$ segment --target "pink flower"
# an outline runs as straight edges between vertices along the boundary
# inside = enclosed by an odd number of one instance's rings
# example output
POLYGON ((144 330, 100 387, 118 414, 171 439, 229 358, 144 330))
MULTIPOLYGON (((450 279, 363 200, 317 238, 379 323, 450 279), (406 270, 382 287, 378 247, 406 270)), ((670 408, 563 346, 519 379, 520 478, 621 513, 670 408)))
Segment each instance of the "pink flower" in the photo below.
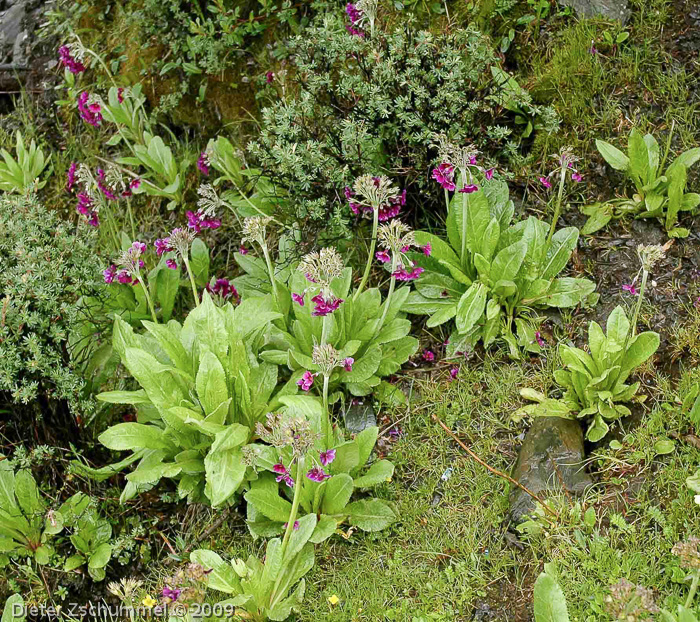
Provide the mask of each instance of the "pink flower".
POLYGON ((97 170, 97 183, 98 187, 106 198, 110 200, 118 200, 118 196, 114 192, 106 183, 105 176, 105 171, 99 167, 97 170))
POLYGON ((635 286, 633 282, 632 284, 625 284, 622 286, 622 290, 626 291, 629 293, 634 296, 638 295, 638 291, 635 286))
POLYGON ((311 315, 318 317, 324 317, 334 312, 344 300, 337 298, 333 298, 325 299, 320 293, 311 299, 315 304, 314 310, 311 315))
POLYGON ((279 483, 280 482, 284 482, 289 488, 293 488, 295 483, 293 478, 288 474, 281 474, 276 477, 276 481, 279 483))
POLYGON ((598 51, 593 41, 592 41, 589 49, 589 53, 594 56, 598 54, 598 51))
POLYGON ((492 180, 494 174, 494 170, 492 167, 484 172, 484 177, 485 175, 486 180, 492 180))
POLYGON ((330 450, 320 452, 320 461, 323 466, 327 466, 328 464, 332 463, 336 456, 336 449, 328 449, 330 450))
POLYGON ((545 347, 546 344, 540 332, 541 331, 536 331, 535 335, 535 339, 537 343, 540 347, 545 347))
POLYGON ((287 470, 285 466, 281 463, 276 463, 278 464, 273 465, 272 469, 274 473, 281 474, 286 474, 287 470))
POLYGON ((552 189, 552 184, 548 177, 542 176, 538 178, 540 179, 539 180, 542 184, 542 185, 548 189, 552 189))
POLYGON ((270 71, 269 71, 265 73, 266 79, 266 83, 269 84, 273 82, 275 76, 274 72, 270 71))
POLYGON ((473 184, 468 184, 458 191, 461 193, 465 193, 467 194, 475 192, 479 189, 477 185, 473 184))
POLYGON ((301 389, 303 391, 308 392, 313 385, 314 379, 315 374, 313 374, 309 371, 305 371, 301 379, 299 379, 296 383, 301 389))
POLYGON ((63 45, 58 48, 59 56, 59 62, 63 65, 68 68, 71 73, 76 74, 82 73, 87 69, 85 65, 77 59, 73 58, 69 45, 63 45))
POLYGON ((87 224, 93 227, 99 227, 100 223, 99 218, 97 211, 92 211, 88 216, 87 220, 87 224))
POLYGON ((134 178, 129 184, 129 186, 131 190, 135 190, 139 188, 141 183, 141 179, 139 178, 134 178))
POLYGON ((195 230, 198 233, 205 229, 210 229, 214 230, 219 228, 221 225, 221 220, 214 218, 207 218, 199 209, 197 212, 187 211, 186 216, 188 223, 188 227, 195 230))
POLYGON ((132 283, 133 280, 130 274, 125 270, 120 270, 117 274, 117 279, 119 283, 124 284, 128 284, 132 283))
POLYGON ((220 278, 215 281, 214 285, 209 284, 205 287, 209 293, 215 296, 220 296, 223 300, 231 298, 237 302, 240 300, 240 296, 232 282, 224 278, 220 278))
POLYGON ((248 250, 242 243, 239 248, 239 253, 242 255, 247 255, 249 251, 248 250))
POLYGON ((117 265, 113 264, 103 271, 104 282, 107 284, 112 284, 117 275, 117 271, 116 266, 117 265))
POLYGON ((66 189, 69 193, 74 187, 76 182, 75 177, 76 172, 77 168, 77 163, 72 162, 68 170, 67 175, 67 182, 66 189))
POLYGON ((459 368, 457 367, 453 367, 451 368, 450 369, 450 373, 451 377, 453 380, 457 378, 459 372, 459 368))
POLYGON ((174 589, 166 585, 162 591, 162 597, 168 599, 172 602, 176 602, 179 597, 182 590, 178 588, 174 589))
POLYGON ((199 171, 205 176, 209 176, 209 165, 208 167, 209 162, 205 151, 202 151, 197 161, 196 165, 199 171))
POLYGON ((441 163, 438 167, 433 169, 432 174, 432 178, 438 182, 442 187, 444 189, 450 191, 454 191, 456 187, 454 181, 454 166, 448 163, 441 163))
POLYGON ((78 96, 78 107, 81 118, 87 123, 95 127, 99 126, 102 120, 101 109, 99 102, 95 101, 90 101, 90 96, 88 92, 84 91, 78 96))
POLYGON ((432 252, 432 247, 430 243, 427 243, 426 245, 421 248, 421 249, 425 256, 430 256, 432 252))
POLYGON ((156 239, 154 245, 156 252, 157 256, 161 257, 164 253, 169 252, 174 250, 170 244, 169 237, 164 239, 156 239))
POLYGON ((417 279, 424 271, 423 267, 414 266, 410 272, 403 267, 400 268, 391 275, 399 281, 409 281, 417 279))
POLYGON ((320 483, 327 479, 329 479, 331 476, 325 473, 322 468, 318 467, 314 467, 310 469, 306 475, 307 478, 313 481, 320 483))
POLYGON ((297 303, 301 306, 303 307, 305 305, 304 296, 303 294, 292 293, 291 296, 293 301, 297 303))
POLYGON ((435 353, 430 350, 424 350, 424 351, 422 356, 425 361, 430 362, 434 361, 435 359, 435 353))
POLYGON ((388 263, 391 261, 391 257, 389 253, 386 251, 377 251, 375 255, 376 259, 381 263, 388 263))
POLYGON ((583 178, 581 174, 579 172, 576 172, 572 173, 572 179, 577 182, 581 182, 583 178))
POLYGON ((165 263, 168 268, 172 270, 174 270, 178 268, 177 264, 175 259, 171 258, 168 258, 165 263))
MULTIPOLYGON (((293 530, 298 530, 300 526, 298 519, 297 521, 296 519, 293 526, 293 530)), ((283 524, 283 529, 286 530, 288 526, 288 522, 287 522, 283 524)))
POLYGON ((346 357, 344 360, 343 364, 345 371, 350 372, 352 371, 352 367, 354 363, 354 358, 350 357, 346 357))

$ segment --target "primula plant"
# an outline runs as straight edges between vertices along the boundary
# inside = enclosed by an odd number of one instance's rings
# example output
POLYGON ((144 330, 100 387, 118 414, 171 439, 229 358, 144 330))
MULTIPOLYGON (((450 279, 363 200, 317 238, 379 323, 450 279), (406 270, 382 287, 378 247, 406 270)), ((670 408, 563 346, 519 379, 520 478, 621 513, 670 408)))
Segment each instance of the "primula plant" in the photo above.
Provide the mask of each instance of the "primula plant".
MULTIPOLYGON (((488 348, 499 336, 505 340, 513 357, 518 357, 520 347, 537 353, 541 346, 536 329, 536 311, 547 307, 568 308, 589 301, 596 284, 584 278, 557 277, 567 264, 577 244, 578 230, 572 226, 554 232, 561 209, 561 190, 553 219, 549 225, 533 217, 511 225, 514 209, 506 184, 492 179, 493 171, 480 168, 476 162, 476 152, 470 147, 457 147, 443 141, 441 163, 433 172, 433 177, 443 187, 447 204, 447 240, 426 232, 415 232, 415 241, 424 248, 429 247, 431 253, 416 253, 416 261, 426 272, 415 284, 416 290, 409 295, 402 309, 410 313, 429 315, 427 327, 438 326, 454 318, 455 330, 450 339, 450 350, 455 351, 467 350, 481 340, 488 348)), ((564 184, 571 160, 567 152, 558 157, 560 184, 564 184)))
POLYGON ((612 219, 631 214, 639 218, 658 218, 663 224, 670 237, 688 237, 689 230, 677 226, 680 212, 694 210, 700 203, 700 194, 686 192, 688 169, 700 159, 700 147, 688 150, 680 155, 664 170, 669 154, 673 129, 669 133, 668 140, 662 157, 657 140, 650 134, 642 135, 637 129, 633 129, 628 138, 627 155, 606 141, 596 140, 598 150, 609 165, 616 170, 624 172, 634 185, 636 193, 630 198, 624 198, 585 206, 580 210, 589 217, 581 232, 590 235, 602 228, 612 219))
POLYGON ((101 394, 98 398, 106 402, 138 405, 138 422, 119 423, 100 435, 100 441, 109 448, 118 451, 129 450, 131 455, 117 464, 96 471, 83 468, 85 472, 102 479, 136 462, 138 466, 128 477, 121 500, 127 500, 139 492, 150 489, 163 477, 178 481, 178 495, 194 501, 207 501, 216 507, 230 501, 245 480, 246 468, 240 448, 250 441, 256 424, 274 407, 277 387, 277 366, 255 359, 256 340, 269 323, 280 316, 271 309, 269 299, 259 298, 246 301, 236 308, 228 304, 221 308, 214 304, 209 293, 205 291, 201 304, 190 312, 182 325, 172 320, 167 325, 143 321, 148 334, 139 335, 124 321, 117 319, 114 330, 114 347, 126 367, 142 388, 135 391, 114 391, 101 394))
POLYGON ((589 328, 588 351, 562 344, 558 351, 566 369, 555 371, 555 379, 565 392, 561 399, 552 399, 530 389, 521 390, 523 397, 534 400, 537 404, 526 407, 525 412, 538 416, 557 416, 583 419, 588 422, 586 437, 594 442, 602 439, 609 432, 609 423, 632 413, 624 402, 630 402, 638 392, 641 383, 625 384, 628 379, 636 369, 656 352, 660 342, 658 333, 649 331, 637 334, 636 326, 650 270, 664 255, 664 247, 639 245, 638 252, 642 263, 640 288, 634 314, 631 323, 622 307, 616 307, 607 319, 607 335, 596 322, 591 322, 589 328))
MULTIPOLYGON (((51 154, 47 159, 42 151, 33 139, 27 149, 21 133, 16 131, 16 151, 17 159, 16 161, 6 149, 0 149, 4 162, 0 162, 0 189, 8 192, 25 193, 36 185, 37 190, 42 188, 47 184, 47 179, 39 179, 51 160, 51 154)), ((47 176, 51 173, 49 169, 47 176)))

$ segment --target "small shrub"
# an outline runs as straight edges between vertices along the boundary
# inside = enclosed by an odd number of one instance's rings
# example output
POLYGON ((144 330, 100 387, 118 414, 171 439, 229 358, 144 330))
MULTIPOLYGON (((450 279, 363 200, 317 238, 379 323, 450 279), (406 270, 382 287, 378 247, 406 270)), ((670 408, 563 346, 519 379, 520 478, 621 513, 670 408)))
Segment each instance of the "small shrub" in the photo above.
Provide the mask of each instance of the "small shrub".
POLYGON ((2 400, 25 404, 43 397, 67 401, 72 412, 77 413, 90 411, 93 407, 83 392, 84 383, 71 356, 70 338, 83 319, 83 313, 78 302, 81 296, 97 294, 95 276, 100 274, 94 248, 94 233, 80 229, 76 232, 74 227, 43 207, 33 195, 14 197, 6 195, 0 199, 0 289, 3 293, 0 302, 0 393, 2 400))
MULTIPOLYGON (((306 228, 326 229, 326 235, 345 232, 342 212, 334 212, 344 186, 363 174, 387 171, 404 187, 424 187, 428 181, 427 170, 433 157, 431 145, 437 133, 447 133, 455 140, 472 142, 483 151, 514 148, 507 123, 515 124, 515 116, 508 110, 517 107, 519 116, 545 114, 550 120, 549 129, 556 125, 553 112, 532 107, 525 92, 510 88, 507 93, 489 69, 499 62, 487 39, 476 30, 468 29, 441 35, 400 30, 371 37, 349 36, 340 20, 326 15, 288 45, 295 66, 279 79, 285 92, 293 94, 264 109, 261 136, 249 146, 263 173, 294 196, 293 213, 285 215, 292 220, 305 221, 306 228)), ((434 207, 435 199, 426 195, 424 209, 434 207)))

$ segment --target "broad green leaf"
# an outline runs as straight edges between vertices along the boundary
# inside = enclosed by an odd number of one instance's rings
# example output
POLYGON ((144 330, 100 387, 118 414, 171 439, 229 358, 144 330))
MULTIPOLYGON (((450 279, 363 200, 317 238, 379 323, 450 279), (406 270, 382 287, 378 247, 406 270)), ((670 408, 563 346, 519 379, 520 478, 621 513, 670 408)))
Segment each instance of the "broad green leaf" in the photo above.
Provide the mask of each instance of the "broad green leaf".
POLYGON ((486 303, 486 299, 487 293, 486 286, 481 283, 474 283, 461 298, 457 306, 456 323, 456 327, 459 333, 464 334, 471 330, 483 315, 486 303))
POLYGON ((381 460, 371 465, 368 471, 363 475, 354 479, 354 486, 357 488, 367 488, 375 486, 381 483, 390 481, 394 472, 394 465, 387 460, 381 460))
POLYGON ((349 475, 345 473, 340 473, 331 477, 326 483, 321 509, 324 514, 332 515, 341 513, 349 502, 353 491, 353 478, 349 475))
POLYGON ((318 544, 322 542, 334 534, 338 524, 337 519, 326 515, 321 515, 321 516, 316 526, 314 531, 309 540, 311 543, 318 544))
POLYGON ((544 304, 551 307, 556 307, 563 308, 575 306, 585 300, 595 290, 596 284, 588 279, 564 277, 555 279, 545 295, 538 300, 533 301, 539 304, 544 304))
POLYGON ((513 281, 520 270, 527 251, 527 241, 521 240, 505 248, 498 252, 491 265, 491 279, 495 282, 502 280, 508 280, 513 281))
POLYGON ((535 622, 569 622, 569 617, 565 597, 561 588, 553 577, 546 573, 541 573, 535 584, 534 593, 534 608, 535 622))
POLYGON ((15 476, 15 494, 18 503, 24 514, 29 517, 32 517, 43 512, 44 506, 39 496, 37 485, 30 471, 26 469, 20 469, 15 476))
POLYGON ((364 499, 351 503, 345 507, 345 511, 348 515, 350 524, 359 528, 365 531, 379 531, 385 528, 396 519, 395 513, 386 503, 379 499, 373 498, 371 499, 364 499))
POLYGON ((171 318, 180 283, 180 274, 179 269, 173 270, 166 267, 159 270, 156 278, 157 292, 157 301, 160 305, 162 319, 166 322, 171 318))
POLYGON ((375 446, 378 437, 379 429, 377 426, 372 426, 363 430, 356 436, 354 441, 358 448, 358 465, 361 467, 365 465, 369 458, 375 446))
POLYGON ((613 216, 612 207, 606 204, 601 204, 600 206, 588 219, 581 230, 581 234, 586 235, 590 235, 598 231, 604 227, 609 223, 613 216))
POLYGON ((209 497, 213 507, 218 507, 229 499, 236 492, 243 480, 246 469, 240 448, 210 451, 204 460, 207 485, 209 492, 209 497))
POLYGON ((426 327, 430 328, 438 326, 452 319, 457 314, 457 306, 453 304, 448 305, 450 306, 446 306, 433 313, 426 323, 426 327))
POLYGON ((612 145, 602 140, 596 140, 596 147, 608 164, 613 168, 620 171, 625 171, 628 169, 630 162, 628 157, 621 151, 612 145))
POLYGON ((115 404, 129 404, 133 405, 142 404, 150 404, 151 402, 144 390, 138 390, 134 391, 112 391, 100 393, 96 396, 98 400, 115 404))
POLYGON ((164 435, 163 430, 155 426, 130 422, 118 424, 109 428, 97 438, 106 447, 113 450, 134 450, 142 448, 149 449, 161 449, 168 450, 172 449, 172 445, 164 435))
POLYGON ((629 163, 628 172, 636 181, 634 182, 643 186, 649 183, 649 160, 648 149, 643 137, 636 128, 631 131, 628 141, 628 147, 629 163))
POLYGON ((197 284, 201 287, 205 286, 209 281, 209 251, 205 243, 199 238, 195 238, 190 249, 190 266, 197 284))
POLYGON ((609 315, 606 326, 607 338, 612 340, 620 345, 624 344, 630 329, 630 323, 624 310, 621 306, 617 306, 609 315))
POLYGON ((568 227, 558 230, 552 237, 551 244, 548 250, 539 276, 543 279, 552 279, 556 277, 567 264, 576 246, 579 235, 578 229, 574 227, 568 227))
POLYGON ((247 502, 252 504, 261 514, 272 520, 280 522, 287 522, 291 511, 291 503, 279 496, 277 489, 273 492, 266 490, 251 490, 244 495, 247 502))
POLYGON ((462 194, 462 198, 466 197, 467 221, 467 247, 471 253, 477 253, 481 247, 485 232, 491 219, 488 201, 482 189, 478 191, 470 194, 462 194))
MULTIPOLYGON (((198 396, 206 415, 210 415, 216 411, 222 403, 228 400, 228 391, 225 372, 221 363, 217 357, 210 351, 207 351, 201 356, 196 378, 196 388, 198 396)), ((224 424, 227 412, 220 412, 214 423, 224 424)))

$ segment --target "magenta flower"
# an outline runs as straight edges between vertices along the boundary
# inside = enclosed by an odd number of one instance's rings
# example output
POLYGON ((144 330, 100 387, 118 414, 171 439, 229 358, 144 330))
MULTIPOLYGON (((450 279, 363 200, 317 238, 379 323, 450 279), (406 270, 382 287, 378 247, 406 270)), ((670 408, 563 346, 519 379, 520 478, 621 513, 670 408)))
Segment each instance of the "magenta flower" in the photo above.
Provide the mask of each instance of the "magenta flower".
POLYGON ((589 53, 594 56, 598 54, 598 51, 593 41, 592 41, 589 49, 589 53))
POLYGON ((107 284, 112 284, 117 275, 117 271, 116 266, 117 265, 113 264, 103 271, 104 282, 107 284))
POLYGON ((172 270, 176 270, 178 268, 176 260, 172 258, 170 258, 166 260, 165 264, 168 268, 172 270))
POLYGON ((315 306, 312 315, 318 317, 324 317, 336 311, 340 305, 345 300, 337 298, 333 298, 325 299, 320 293, 311 299, 315 306))
POLYGON ((95 127, 99 126, 102 120, 101 107, 98 101, 92 100, 88 92, 84 91, 78 96, 78 106, 80 117, 87 123, 95 127))
POLYGON ((423 267, 415 266, 409 271, 402 267, 395 271, 392 275, 396 280, 401 281, 409 281, 417 279, 424 271, 423 267))
POLYGON ((315 374, 313 374, 309 371, 305 371, 302 377, 295 383, 300 387, 302 391, 308 392, 313 385, 314 379, 315 374))
POLYGON ((209 176, 209 165, 208 167, 209 162, 205 151, 202 151, 197 161, 196 165, 199 171, 205 176, 209 176))
POLYGON ((156 239, 154 244, 157 256, 161 256, 167 252, 173 251, 175 249, 170 245, 170 241, 169 237, 164 239, 156 239))
POLYGON ((376 259, 381 263, 388 263, 391 261, 391 257, 389 253, 387 251, 381 250, 382 251, 377 251, 375 255, 376 259))
POLYGON ((120 270, 117 274, 117 279, 119 283, 124 284, 129 284, 133 282, 133 280, 131 276, 127 270, 120 270))
MULTIPOLYGON (((300 525, 298 520, 295 520, 293 527, 293 530, 298 530, 300 525)), ((283 529, 286 530, 288 526, 288 522, 287 522, 283 524, 283 529)))
POLYGON ((332 463, 336 456, 336 449, 328 449, 330 450, 320 452, 320 461, 323 466, 327 466, 328 464, 332 463))
POLYGON ((77 168, 77 163, 72 162, 67 172, 67 180, 66 191, 71 192, 75 185, 76 181, 75 176, 77 168))
POLYGON ((297 303, 301 306, 303 307, 305 305, 304 296, 303 294, 292 293, 291 296, 293 301, 297 303))
POLYGON ((269 71, 265 73, 266 78, 266 82, 267 84, 271 84, 273 81, 275 76, 274 72, 270 71, 269 71))
POLYGON ((467 194, 475 192, 479 189, 477 185, 473 184, 468 184, 458 191, 461 193, 465 193, 467 194))
POLYGON ((80 193, 77 195, 78 203, 76 207, 76 211, 82 215, 87 216, 93 211, 94 204, 91 197, 85 193, 80 193))
MULTIPOLYGON (((387 221, 396 216, 400 213, 401 209, 406 203, 406 190, 404 189, 401 194, 390 199, 388 203, 379 207, 378 212, 378 219, 381 223, 387 221)), ((362 205, 351 200, 355 193, 349 187, 345 187, 344 193, 349 202, 349 206, 352 212, 356 215, 363 215, 368 217, 372 217, 373 211, 370 206, 362 205)), ((380 183, 378 178, 374 178, 376 186, 380 183)))
POLYGON ((539 180, 545 188, 550 189, 552 188, 552 184, 548 177, 542 176, 538 178, 540 179, 539 180))
POLYGON ((210 229, 214 230, 219 228, 221 225, 221 220, 214 218, 209 218, 199 210, 197 212, 187 211, 186 216, 188 223, 188 227, 195 230, 198 233, 205 229, 210 229))
POLYGON ((286 474, 287 470, 283 463, 278 463, 274 465, 273 465, 272 469, 274 473, 281 474, 286 474))
POLYGON ((545 346, 545 342, 541 335, 540 331, 536 331, 535 335, 535 339, 537 343, 540 347, 544 347, 545 346))
POLYGON ((276 477, 276 481, 279 483, 280 482, 284 482, 289 488, 293 488, 295 483, 293 478, 288 474, 281 474, 276 477))
POLYGON ((181 593, 181 589, 177 588, 173 589, 168 586, 165 586, 162 591, 163 598, 170 599, 171 602, 176 602, 179 597, 181 593))
POLYGON ((430 256, 432 252, 432 247, 430 243, 427 243, 425 246, 421 247, 421 249, 425 256, 430 256))
POLYGON ((100 223, 99 218, 97 211, 92 211, 88 216, 87 220, 87 224, 93 227, 99 227, 100 223))
POLYGON ((343 366, 345 370, 345 371, 350 372, 352 371, 352 367, 355 361, 353 357, 347 357, 344 359, 343 366))
POLYGON ((639 293, 634 284, 634 283, 630 284, 625 284, 622 286, 622 290, 626 291, 632 295, 635 296, 639 293))
POLYGON ((240 296, 232 282, 225 278, 220 278, 215 281, 213 285, 209 284, 206 287, 207 291, 214 296, 219 296, 225 300, 231 298, 237 303, 240 299, 240 296))
POLYGON ((572 179, 577 182, 581 182, 583 178, 581 174, 579 172, 576 172, 572 173, 572 179))
POLYGON ((432 174, 432 178, 438 182, 442 187, 444 189, 450 191, 454 191, 456 187, 454 181, 454 166, 448 163, 441 163, 438 167, 433 169, 432 174))
POLYGON ((249 251, 248 250, 242 243, 239 247, 239 253, 242 255, 247 255, 249 251))
POLYGON ((310 469, 306 475, 306 477, 312 481, 320 483, 327 479, 329 479, 331 476, 325 473, 322 468, 318 467, 314 467, 310 469))
POLYGON ((59 56, 59 62, 63 65, 68 68, 71 73, 76 74, 84 72, 87 68, 82 62, 73 57, 70 47, 67 45, 63 45, 58 48, 59 56))
POLYGON ((135 190, 139 188, 141 184, 141 179, 139 178, 134 178, 129 184, 129 186, 131 190, 135 190))
POLYGON ((459 368, 455 366, 455 367, 450 368, 450 373, 451 377, 453 380, 457 378, 459 372, 459 368))
POLYGON ((435 359, 435 353, 430 350, 425 350, 422 356, 425 361, 430 362, 434 361, 435 359))
POLYGON ((98 187, 105 197, 110 200, 118 200, 118 196, 114 192, 106 183, 105 176, 106 175, 104 170, 98 167, 97 172, 97 183, 98 187))
POLYGON ((492 180, 494 175, 494 170, 492 167, 484 172, 484 177, 485 175, 486 180, 492 180))

